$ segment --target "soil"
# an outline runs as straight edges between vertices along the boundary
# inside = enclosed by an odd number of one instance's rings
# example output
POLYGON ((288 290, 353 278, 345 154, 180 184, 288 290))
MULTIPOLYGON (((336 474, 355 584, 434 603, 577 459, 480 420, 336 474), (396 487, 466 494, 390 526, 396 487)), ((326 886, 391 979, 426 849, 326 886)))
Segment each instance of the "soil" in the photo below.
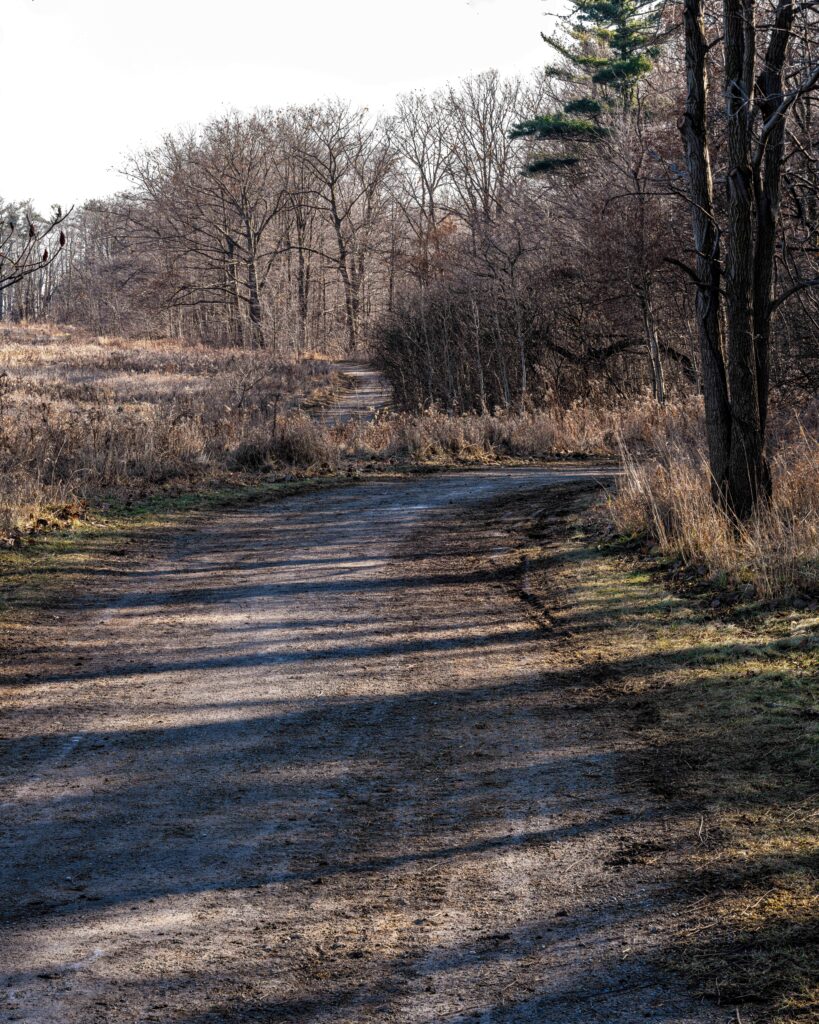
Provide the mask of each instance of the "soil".
POLYGON ((320 419, 329 426, 342 424, 352 419, 370 419, 377 413, 390 407, 392 400, 392 392, 384 377, 367 362, 351 360, 331 364, 331 369, 341 375, 346 387, 342 393, 336 396, 334 402, 321 413, 320 419))
POLYGON ((674 923, 674 895, 644 844, 664 828, 661 799, 624 782, 628 747, 609 720, 576 703, 578 638, 541 626, 515 577, 510 524, 525 509, 542 509, 554 495, 592 495, 595 468, 566 466, 445 473, 408 480, 379 480, 219 516, 174 542, 171 550, 135 562, 90 603, 44 621, 35 650, 4 667, 0 848, 2 982, 0 1020, 60 1024, 163 1022, 481 1022, 714 1024, 727 1019, 657 964, 674 923))

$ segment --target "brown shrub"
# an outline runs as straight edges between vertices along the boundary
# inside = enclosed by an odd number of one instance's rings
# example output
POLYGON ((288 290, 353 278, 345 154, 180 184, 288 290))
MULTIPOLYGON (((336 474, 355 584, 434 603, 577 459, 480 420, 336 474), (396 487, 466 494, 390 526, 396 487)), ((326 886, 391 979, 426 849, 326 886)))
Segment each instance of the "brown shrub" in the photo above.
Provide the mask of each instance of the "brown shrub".
POLYGON ((705 565, 711 572, 737 584, 751 584, 760 597, 769 598, 819 590, 819 443, 805 431, 796 432, 790 423, 772 459, 773 501, 759 509, 749 522, 737 525, 711 501, 710 478, 706 457, 693 446, 671 445, 655 458, 639 460, 624 446, 623 457, 624 472, 617 491, 608 502, 609 515, 616 529, 623 534, 646 534, 652 537, 663 552, 681 558, 684 562, 705 565))

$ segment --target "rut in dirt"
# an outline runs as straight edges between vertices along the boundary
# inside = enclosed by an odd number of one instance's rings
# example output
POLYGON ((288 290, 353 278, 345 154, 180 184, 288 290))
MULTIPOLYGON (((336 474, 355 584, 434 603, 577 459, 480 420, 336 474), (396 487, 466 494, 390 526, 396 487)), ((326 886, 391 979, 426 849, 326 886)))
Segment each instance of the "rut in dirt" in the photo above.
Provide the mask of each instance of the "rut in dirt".
POLYGON ((509 551, 504 516, 569 481, 591 487, 594 470, 529 468, 442 474, 408 481, 377 481, 226 515, 180 540, 171 555, 132 568, 114 600, 43 628, 48 657, 19 668, 5 725, 0 856, 3 968, 0 1020, 56 1024, 268 1022, 659 1022, 697 1024, 722 1020, 656 966, 664 934, 655 924, 669 897, 657 880, 609 868, 631 821, 661 814, 649 798, 624 797, 617 779, 618 753, 571 708, 571 658, 533 621, 498 569, 509 551))

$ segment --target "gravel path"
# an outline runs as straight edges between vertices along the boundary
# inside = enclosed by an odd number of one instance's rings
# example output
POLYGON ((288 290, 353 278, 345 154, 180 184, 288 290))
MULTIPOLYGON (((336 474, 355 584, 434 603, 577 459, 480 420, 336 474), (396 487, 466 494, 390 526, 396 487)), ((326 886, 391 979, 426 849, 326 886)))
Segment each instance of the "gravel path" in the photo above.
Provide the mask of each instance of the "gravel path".
POLYGON ((330 426, 343 423, 351 419, 369 420, 378 411, 389 407, 392 401, 392 392, 384 377, 368 363, 359 361, 350 360, 333 364, 331 368, 343 374, 351 385, 349 390, 339 395, 334 403, 322 412, 320 418, 330 426))
POLYGON ((43 629, 49 655, 5 683, 0 882, 2 886, 0 1020, 77 1024, 158 1022, 530 1022, 540 1024, 650 1021, 697 1024, 725 1021, 648 966, 665 894, 656 884, 605 866, 622 833, 623 796, 615 777, 616 751, 587 737, 553 680, 562 655, 493 570, 507 540, 486 504, 593 473, 526 468, 442 474, 395 482, 376 481, 225 515, 179 541, 171 555, 134 566, 120 593, 103 608, 69 614, 43 629))

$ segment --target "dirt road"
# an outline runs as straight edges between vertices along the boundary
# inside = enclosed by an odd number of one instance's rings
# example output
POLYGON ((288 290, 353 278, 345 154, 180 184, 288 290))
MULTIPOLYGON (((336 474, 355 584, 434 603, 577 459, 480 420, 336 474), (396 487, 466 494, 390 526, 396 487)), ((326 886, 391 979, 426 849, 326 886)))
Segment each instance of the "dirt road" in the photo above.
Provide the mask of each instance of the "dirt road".
POLYGON ((585 473, 528 468, 376 481, 223 516, 181 540, 165 558, 130 568, 129 578, 103 607, 53 620, 41 638, 46 652, 6 687, 0 852, 2 893, 0 1020, 76 1024, 147 1022, 539 1022, 655 1022, 703 1024, 722 1020, 649 963, 662 934, 656 916, 666 896, 656 884, 605 865, 631 815, 651 813, 650 800, 625 808, 616 775, 617 753, 603 740, 592 741, 549 669, 560 654, 493 570, 507 540, 483 504, 585 473))
POLYGON ((368 363, 363 361, 350 360, 332 364, 332 369, 344 375, 350 385, 349 390, 336 397, 335 401, 321 413, 320 420, 331 426, 343 423, 351 419, 370 419, 375 412, 390 407, 392 396, 390 388, 383 376, 368 363))

